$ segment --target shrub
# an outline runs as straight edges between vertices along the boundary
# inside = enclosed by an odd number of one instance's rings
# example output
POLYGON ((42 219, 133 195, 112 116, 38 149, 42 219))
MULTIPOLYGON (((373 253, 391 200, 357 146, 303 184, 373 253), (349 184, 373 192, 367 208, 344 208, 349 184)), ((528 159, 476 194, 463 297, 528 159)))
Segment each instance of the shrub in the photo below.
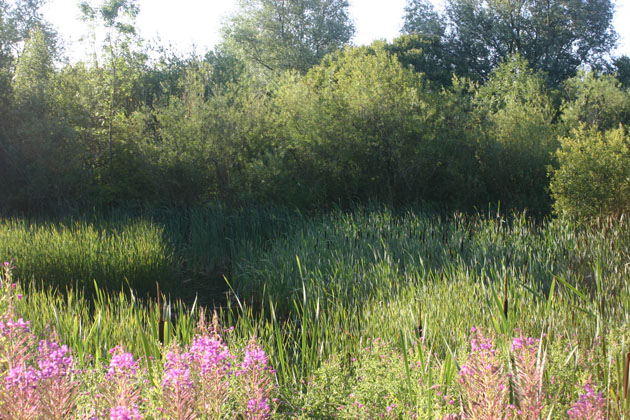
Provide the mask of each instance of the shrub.
POLYGON ((570 136, 561 139, 561 147, 556 154, 559 166, 557 170, 552 171, 551 190, 555 199, 554 208, 557 213, 577 217, 597 216, 624 213, 630 206, 630 144, 624 126, 602 133, 593 128, 588 130, 583 126, 572 132, 570 136))

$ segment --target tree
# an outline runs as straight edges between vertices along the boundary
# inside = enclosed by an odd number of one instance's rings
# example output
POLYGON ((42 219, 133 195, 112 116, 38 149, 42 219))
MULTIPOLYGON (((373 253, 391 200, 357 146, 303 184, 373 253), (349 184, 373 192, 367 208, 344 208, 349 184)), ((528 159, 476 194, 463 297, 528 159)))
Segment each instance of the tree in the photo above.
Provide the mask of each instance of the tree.
POLYGON ((11 81, 15 68, 16 59, 22 52, 25 47, 26 40, 33 31, 37 31, 44 36, 46 44, 50 46, 49 51, 54 59, 59 49, 55 32, 43 19, 39 10, 46 0, 16 0, 9 2, 5 0, 0 0, 0 119, 4 124, 0 123, 0 143, 7 133, 8 127, 8 115, 11 108, 11 81))
MULTIPOLYGON (((24 122, 16 120, 22 117, 20 110, 23 104, 17 104, 14 89, 14 84, 17 61, 19 56, 24 56, 25 60, 29 54, 34 53, 32 43, 28 36, 35 34, 45 44, 46 54, 51 60, 57 57, 59 49, 55 32, 43 19, 39 10, 46 0, 16 0, 10 1, 0 0, 0 179, 6 180, 7 184, 16 185, 23 180, 22 172, 25 167, 19 162, 16 134, 16 129, 24 122)), ((40 115, 35 115, 31 120, 37 122, 40 115)), ((16 78, 24 80, 23 75, 16 78)), ((23 63, 22 68, 29 67, 23 63)), ((7 196, 5 203, 10 201, 7 196)), ((52 60, 49 66, 52 70, 52 60)))
POLYGON ((117 100, 120 81, 119 68, 124 65, 124 61, 129 60, 132 55, 131 44, 136 34, 134 24, 139 11, 136 0, 103 0, 99 6, 93 6, 85 0, 79 5, 84 20, 94 24, 101 24, 106 30, 104 42, 104 48, 106 56, 106 61, 109 68, 107 84, 109 92, 109 114, 107 120, 108 130, 108 142, 110 178, 113 178, 114 154, 114 120, 118 104, 117 100))
MULTIPOLYGON (((442 37, 450 53, 464 60, 471 76, 485 81, 496 66, 513 54, 518 54, 529 62, 532 68, 547 73, 549 83, 555 86, 565 79, 574 75, 581 64, 597 68, 604 67, 617 37, 612 25, 614 6, 611 0, 448 0, 445 15, 441 17, 446 23, 447 31, 442 37)), ((420 0, 408 0, 405 27, 406 32, 426 32, 435 25, 436 19, 434 12, 421 5, 427 2, 420 0)))
POLYGON ((460 154, 472 155, 463 143, 456 145, 457 140, 439 112, 442 104, 439 91, 428 87, 423 77, 405 67, 378 40, 369 47, 352 47, 328 56, 305 75, 287 74, 280 81, 273 100, 275 127, 272 146, 259 180, 258 193, 301 206, 325 205, 332 202, 347 203, 357 200, 375 199, 394 204, 417 201, 438 202, 452 204, 463 198, 464 183, 461 177, 460 154))
POLYGON ((347 0, 239 0, 240 10, 224 28, 224 37, 228 46, 236 51, 247 61, 268 70, 277 71, 292 69, 304 72, 319 62, 327 54, 340 48, 349 42, 354 32, 354 28, 349 18, 347 0))
POLYGON ((515 55, 499 65, 492 73, 487 83, 480 87, 475 94, 473 116, 476 122, 478 148, 477 153, 483 178, 491 201, 496 202, 511 208, 526 208, 541 213, 546 213, 549 209, 549 199, 546 189, 548 183, 547 168, 552 162, 552 154, 556 147, 556 136, 553 121, 556 112, 546 88, 544 75, 529 68, 526 61, 515 55))
POLYGON ((618 80, 613 75, 598 75, 594 72, 581 71, 574 77, 566 80, 564 84, 564 99, 561 109, 561 120, 565 135, 569 135, 574 129, 578 129, 582 125, 602 131, 614 129, 620 124, 630 124, 630 93, 622 87, 618 80))
POLYGON ((34 99, 41 102, 45 100, 46 90, 49 85, 54 72, 51 52, 50 47, 46 43, 44 35, 41 31, 33 31, 30 36, 26 41, 24 51, 19 58, 16 67, 14 79, 14 90, 17 97, 24 99, 34 99))
POLYGON ((616 76, 619 81, 624 88, 630 88, 630 57, 626 55, 615 59, 613 64, 616 76))
POLYGON ((402 65, 406 67, 411 66, 417 73, 423 73, 428 80, 437 83, 438 86, 450 86, 452 79, 454 73, 458 74, 463 73, 459 67, 461 63, 457 61, 453 55, 449 53, 442 38, 435 36, 430 36, 415 34, 409 34, 398 37, 385 47, 389 52, 396 56, 402 65))
POLYGON ((32 31, 36 30, 41 32, 46 39, 47 44, 53 46, 52 51, 56 52, 59 47, 57 44, 57 34, 43 18, 40 11, 47 0, 16 0, 9 2, 5 0, 0 0, 0 67, 5 68, 14 63, 15 58, 21 54, 25 42, 30 35, 32 31))
POLYGON ((52 57, 52 46, 47 43, 45 35, 42 31, 33 30, 26 40, 22 54, 18 57, 13 82, 14 99, 11 117, 13 121, 11 136, 7 144, 11 151, 13 171, 16 177, 12 185, 14 192, 12 203, 22 209, 38 207, 42 208, 52 204, 57 204, 70 197, 74 184, 70 178, 75 176, 78 167, 76 157, 80 154, 79 149, 74 142, 74 134, 56 103, 55 90, 56 83, 52 57))
POLYGON ((440 14, 436 12, 432 3, 428 0, 408 0, 405 9, 404 24, 402 30, 403 34, 416 34, 431 37, 436 37, 440 38, 444 36, 446 31, 446 25, 440 14))

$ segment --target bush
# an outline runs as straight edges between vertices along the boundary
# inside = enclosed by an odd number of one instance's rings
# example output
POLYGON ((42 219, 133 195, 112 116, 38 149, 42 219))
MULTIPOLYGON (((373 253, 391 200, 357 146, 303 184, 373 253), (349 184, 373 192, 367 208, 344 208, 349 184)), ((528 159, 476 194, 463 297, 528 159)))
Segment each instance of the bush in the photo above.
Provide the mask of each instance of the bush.
POLYGON ((587 129, 583 126, 572 132, 570 136, 561 139, 561 147, 556 154, 559 166, 553 173, 551 184, 551 191, 555 199, 554 207, 556 212, 574 217, 583 217, 603 215, 618 215, 630 208, 630 150, 629 139, 623 126, 601 133, 595 128, 587 129))

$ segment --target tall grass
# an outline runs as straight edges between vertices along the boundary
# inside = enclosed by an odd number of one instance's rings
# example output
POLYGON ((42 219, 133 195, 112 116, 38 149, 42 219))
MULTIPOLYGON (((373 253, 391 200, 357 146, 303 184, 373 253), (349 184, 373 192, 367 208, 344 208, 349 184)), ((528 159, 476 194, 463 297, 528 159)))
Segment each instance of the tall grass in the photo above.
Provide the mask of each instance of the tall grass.
MULTIPOLYGON (((458 214, 443 215, 361 209, 349 213, 338 211, 308 217, 295 213, 249 209, 234 213, 218 209, 193 209, 180 212, 165 209, 142 215, 139 224, 158 230, 172 269, 199 272, 206 281, 223 281, 210 276, 211 272, 227 277, 232 293, 219 312, 223 324, 235 327, 230 339, 243 345, 249 336, 257 335, 276 370, 286 400, 291 401, 308 392, 305 381, 318 373, 329 360, 344 360, 362 349, 375 337, 394 343, 415 361, 435 357, 442 360, 438 374, 452 379, 455 361, 465 353, 471 326, 481 326, 494 330, 499 348, 508 348, 515 328, 532 337, 546 336, 551 344, 556 337, 571 337, 572 349, 563 362, 563 370, 582 357, 583 348, 595 351, 597 380, 628 405, 623 386, 627 365, 630 300, 630 230, 626 219, 603 219, 591 226, 564 220, 533 221, 524 215, 483 217, 458 214), (592 347, 596 338, 602 345, 592 347)), ((180 303, 141 302, 133 296, 108 294, 100 291, 90 306, 76 290, 65 295, 41 291, 25 299, 20 309, 40 328, 54 322, 62 337, 83 352, 84 358, 101 357, 108 348, 122 340, 133 353, 157 357, 163 344, 176 339, 187 342, 197 311, 180 303)), ((20 244, 17 264, 27 263, 26 240, 20 244)), ((81 246, 75 246, 77 260, 81 262, 81 246)), ((110 215, 109 223, 125 219, 110 215)), ((41 245, 38 252, 45 255, 46 249, 41 245)), ((68 239, 64 246, 80 239, 68 239)))
POLYGON ((124 287, 130 287, 142 293, 154 290, 156 282, 161 283, 165 289, 173 279, 174 257, 173 249, 165 240, 162 228, 149 222, 140 220, 134 221, 129 220, 107 226, 81 221, 70 223, 31 222, 26 220, 12 219, 0 219, 0 259, 7 260, 13 259, 17 265, 16 274, 22 279, 45 283, 46 287, 57 287, 61 289, 71 286, 91 292, 95 283, 110 290, 120 290, 124 287))
MULTIPOLYGON (((483 218, 458 215, 447 218, 409 213, 397 216, 386 212, 334 213, 306 221, 301 227, 267 249, 251 247, 242 251, 232 282, 249 321, 269 345, 268 352, 283 360, 279 373, 285 381, 296 381, 332 354, 353 354, 367 337, 380 337, 398 343, 401 332, 410 339, 417 339, 422 326, 422 336, 441 357, 461 348, 471 327, 484 324, 505 335, 512 334, 515 327, 530 335, 576 335, 582 345, 589 346, 595 337, 607 337, 611 331, 626 328, 630 296, 629 275, 630 234, 626 220, 603 219, 599 227, 580 226, 565 220, 549 220, 536 225, 524 216, 483 218)), ((600 355, 608 361, 612 354, 600 355)))

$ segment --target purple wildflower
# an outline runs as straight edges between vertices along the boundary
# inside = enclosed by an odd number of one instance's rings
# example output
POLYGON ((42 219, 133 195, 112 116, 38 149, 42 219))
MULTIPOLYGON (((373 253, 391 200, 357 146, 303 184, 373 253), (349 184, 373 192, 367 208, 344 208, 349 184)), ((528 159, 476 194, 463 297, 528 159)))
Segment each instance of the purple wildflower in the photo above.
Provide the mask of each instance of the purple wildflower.
POLYGON ((61 420, 69 417, 75 406, 75 400, 78 390, 78 382, 74 377, 73 364, 73 359, 67 346, 61 346, 55 341, 40 340, 38 348, 39 355, 37 359, 37 364, 40 371, 40 393, 42 397, 42 408, 43 418, 54 420, 61 420))
POLYGON ((538 356, 538 352, 540 340, 520 335, 519 337, 513 339, 512 350, 515 356, 515 362, 516 374, 514 378, 514 383, 515 393, 517 397, 521 414, 520 418, 524 420, 538 420, 541 416, 544 404, 544 397, 542 384, 543 372, 543 366, 541 361, 538 356))
POLYGON ((189 362, 189 354, 181 352, 179 348, 174 347, 166 354, 166 360, 163 372, 162 387, 163 411, 169 418, 184 420, 192 420, 196 419, 195 408, 197 396, 191 378, 191 374, 189 362))
POLYGON ((112 357, 110 361, 107 375, 110 379, 113 376, 134 376, 137 374, 138 364, 131 353, 124 351, 119 345, 110 350, 112 357))
POLYGON ((574 402, 571 408, 567 412, 570 419, 581 420, 606 420, 605 412, 606 402, 601 392, 596 393, 589 380, 584 386, 585 393, 580 395, 578 401, 574 402))
POLYGON ((137 406, 133 405, 131 408, 124 406, 120 406, 114 407, 110 409, 110 420, 141 420, 142 418, 137 406))
POLYGON ((503 364, 497 355, 492 340, 484 336, 480 330, 474 329, 475 336, 471 341, 471 352, 466 363, 461 367, 459 383, 461 383, 465 399, 465 411, 468 417, 473 419, 496 420, 501 420, 505 418, 508 404, 508 390, 507 381, 504 373, 503 364))

